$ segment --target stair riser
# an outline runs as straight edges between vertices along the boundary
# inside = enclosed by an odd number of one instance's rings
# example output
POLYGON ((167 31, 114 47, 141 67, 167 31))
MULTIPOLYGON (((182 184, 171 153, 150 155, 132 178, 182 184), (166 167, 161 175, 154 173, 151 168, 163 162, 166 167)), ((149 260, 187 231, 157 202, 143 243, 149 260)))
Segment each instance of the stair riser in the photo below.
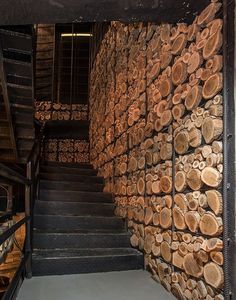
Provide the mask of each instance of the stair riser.
POLYGON ((67 181, 76 181, 86 183, 99 183, 103 184, 103 178, 101 177, 85 175, 78 175, 70 174, 56 173, 58 174, 52 173, 41 173, 40 176, 41 179, 54 180, 58 180, 58 181, 62 180, 67 181))
POLYGON ((34 233, 34 240, 33 245, 35 249, 45 249, 68 248, 115 248, 130 247, 129 236, 128 234, 103 234, 86 235, 88 234, 57 234, 49 233, 51 234, 41 233, 34 233))
POLYGON ((73 174, 79 176, 77 175, 81 175, 96 176, 98 172, 92 169, 81 169, 61 167, 45 166, 41 166, 41 172, 48 173, 52 173, 61 174, 59 173, 66 174, 73 174))
POLYGON ((123 230, 125 225, 122 219, 114 217, 113 218, 107 217, 81 217, 55 216, 51 215, 47 216, 41 215, 35 215, 34 220, 34 227, 37 229, 44 229, 67 230, 78 230, 98 229, 96 230, 103 229, 116 229, 123 230))
POLYGON ((40 200, 47 201, 67 201, 71 202, 75 201, 82 202, 92 202, 97 203, 101 202, 106 203, 112 203, 113 199, 111 194, 102 193, 98 192, 99 193, 90 192, 66 191, 46 190, 41 189, 40 192, 40 200))
POLYGON ((40 214, 67 215, 65 214, 74 215, 80 215, 109 216, 113 216, 114 214, 114 205, 112 204, 96 204, 73 202, 58 202, 60 201, 55 202, 51 201, 52 202, 42 201, 36 201, 35 212, 35 214, 40 214))
POLYGON ((98 192, 102 192, 104 187, 104 185, 95 183, 91 184, 72 182, 56 182, 44 180, 40 180, 40 188, 45 189, 67 190, 70 191, 83 191, 98 192))
POLYGON ((120 256, 98 257, 91 257, 71 258, 49 259, 33 259, 33 276, 57 275, 70 274, 94 273, 99 272, 119 271, 128 270, 143 269, 143 259, 141 255, 127 255, 125 256, 120 256))
POLYGON ((59 167, 63 167, 63 168, 65 167, 71 169, 77 169, 75 170, 82 169, 88 169, 93 170, 93 166, 91 164, 87 163, 65 163, 51 162, 47 162, 46 165, 48 167, 54 167, 58 168, 59 167))

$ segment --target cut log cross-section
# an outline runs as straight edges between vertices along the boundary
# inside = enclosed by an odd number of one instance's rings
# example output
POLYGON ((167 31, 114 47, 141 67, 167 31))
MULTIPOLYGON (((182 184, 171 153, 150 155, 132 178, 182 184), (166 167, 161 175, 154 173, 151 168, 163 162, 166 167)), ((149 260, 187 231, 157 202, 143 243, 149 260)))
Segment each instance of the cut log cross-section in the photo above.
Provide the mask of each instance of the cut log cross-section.
POLYGON ((176 136, 174 140, 174 146, 175 150, 178 154, 182 154, 186 153, 189 147, 189 136, 187 131, 180 131, 176 136))
POLYGON ((217 236, 222 233, 222 220, 220 217, 216 217, 213 213, 209 212, 206 212, 206 213, 202 215, 199 225, 200 231, 204 234, 210 236, 217 236))
POLYGON ((222 213, 223 204, 222 201, 222 196, 220 192, 216 190, 209 190, 205 192, 207 197, 207 202, 209 206, 213 211, 216 215, 218 215, 222 213))
POLYGON ((222 134, 223 130, 223 123, 222 119, 218 118, 207 117, 204 121, 202 127, 202 134, 207 144, 211 143, 212 142, 218 138, 222 134))
POLYGON ((215 288, 221 288, 223 284, 224 280, 223 271, 221 267, 216 264, 212 262, 210 262, 204 266, 204 277, 207 283, 214 287, 215 288))

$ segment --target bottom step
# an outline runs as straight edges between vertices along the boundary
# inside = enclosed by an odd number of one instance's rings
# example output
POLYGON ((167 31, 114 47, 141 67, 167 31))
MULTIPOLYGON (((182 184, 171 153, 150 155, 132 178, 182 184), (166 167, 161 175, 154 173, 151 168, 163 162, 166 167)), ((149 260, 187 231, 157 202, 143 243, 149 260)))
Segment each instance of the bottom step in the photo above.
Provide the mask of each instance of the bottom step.
POLYGON ((35 250, 33 256, 33 276, 56 275, 89 273, 104 272, 115 271, 143 269, 143 256, 141 252, 131 248, 116 248, 104 249, 98 248, 100 249, 69 249, 39 250, 35 250))

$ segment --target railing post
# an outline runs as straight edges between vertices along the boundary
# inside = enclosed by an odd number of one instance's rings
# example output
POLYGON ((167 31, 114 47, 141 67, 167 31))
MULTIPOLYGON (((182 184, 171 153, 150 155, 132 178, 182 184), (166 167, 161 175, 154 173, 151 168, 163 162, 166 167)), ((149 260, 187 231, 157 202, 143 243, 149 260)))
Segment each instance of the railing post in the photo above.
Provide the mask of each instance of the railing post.
POLYGON ((31 212, 32 192, 32 164, 30 160, 27 165, 27 178, 30 182, 30 184, 25 186, 25 213, 26 217, 30 217, 28 221, 27 219, 26 226, 26 230, 25 249, 25 255, 29 254, 28 259, 27 258, 25 269, 26 267, 26 277, 31 279, 32 275, 32 249, 31 242, 32 238, 31 217, 31 212))

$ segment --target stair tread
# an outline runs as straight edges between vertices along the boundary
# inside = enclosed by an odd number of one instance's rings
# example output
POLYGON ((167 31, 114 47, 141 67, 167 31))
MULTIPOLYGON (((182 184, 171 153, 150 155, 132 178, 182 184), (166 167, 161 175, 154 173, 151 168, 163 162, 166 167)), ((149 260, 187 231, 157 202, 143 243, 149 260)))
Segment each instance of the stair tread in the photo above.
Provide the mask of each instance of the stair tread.
POLYGON ((84 174, 92 174, 96 176, 97 172, 97 171, 91 168, 71 168, 64 166, 66 167, 58 166, 59 167, 53 166, 48 166, 42 165, 41 167, 41 171, 42 171, 46 174, 55 174, 53 173, 62 174, 73 174, 77 175, 84 174))
POLYGON ((103 216, 97 215, 99 216, 93 215, 78 215, 80 214, 72 215, 68 214, 64 215, 60 214, 52 214, 48 213, 44 214, 39 214, 35 213, 34 216, 39 217, 43 217, 60 218, 84 218, 101 219, 108 219, 121 220, 124 218, 113 215, 111 216, 103 216))
POLYGON ((34 228, 34 233, 38 234, 47 235, 86 235, 84 236, 91 235, 128 235, 129 233, 125 230, 124 229, 119 231, 120 230, 108 229, 97 229, 83 230, 79 229, 75 230, 63 230, 53 229, 55 230, 45 229, 46 230, 38 229, 34 228))
POLYGON ((32 64, 31 63, 19 60, 17 60, 9 58, 4 58, 3 61, 7 63, 21 65, 23 65, 31 68, 32 66, 32 64))
POLYGON ((65 201, 73 202, 77 202, 75 201, 81 202, 85 202, 87 201, 96 203, 103 202, 107 202, 112 203, 114 202, 112 194, 107 192, 103 192, 79 191, 61 190, 57 190, 50 188, 46 189, 42 188, 40 190, 40 197, 39 195, 40 200, 45 201, 60 201, 67 202, 65 201))
POLYGON ((47 162, 47 163, 42 166, 46 166, 46 167, 50 166, 63 167, 75 169, 73 168, 89 168, 93 169, 93 166, 89 163, 71 163, 55 162, 47 162))
POLYGON ((52 201, 54 200, 48 201, 38 199, 35 204, 36 205, 38 204, 36 203, 47 205, 47 204, 52 205, 61 205, 59 204, 68 205, 76 205, 74 204, 82 205, 87 206, 85 205, 100 206, 98 205, 107 206, 115 206, 115 204, 113 203, 105 202, 93 203, 95 202, 75 201, 52 201))
POLYGON ((94 180, 92 179, 97 179, 97 181, 101 180, 102 182, 103 178, 98 176, 97 176, 94 174, 88 175, 90 174, 72 174, 58 173, 54 173, 40 172, 40 176, 42 180, 57 181, 70 181, 71 183, 71 179, 75 180, 76 181, 82 179, 89 179, 94 180))
POLYGON ((137 256, 142 255, 142 253, 135 249, 126 247, 127 248, 93 248, 95 249, 87 248, 77 248, 49 249, 34 249, 33 258, 33 259, 50 258, 58 259, 63 258, 89 257, 104 256, 122 256, 133 255, 137 256))

